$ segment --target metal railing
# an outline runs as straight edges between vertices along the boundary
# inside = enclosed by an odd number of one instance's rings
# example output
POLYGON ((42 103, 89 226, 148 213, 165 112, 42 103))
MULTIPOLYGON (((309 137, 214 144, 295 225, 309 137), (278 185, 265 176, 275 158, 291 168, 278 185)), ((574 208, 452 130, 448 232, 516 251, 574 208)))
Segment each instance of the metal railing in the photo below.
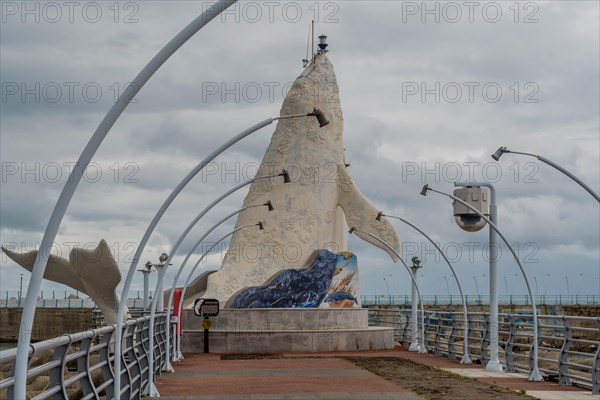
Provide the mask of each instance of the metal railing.
MULTIPOLYGON (((538 315, 539 369, 547 379, 556 380, 562 385, 577 385, 591 389, 594 394, 600 394, 600 317, 586 317, 551 315, 538 315)), ((533 318, 531 314, 499 314, 499 343, 501 347, 501 361, 507 372, 531 371, 533 361, 533 318)), ((450 312, 430 310, 426 312, 424 328, 419 317, 418 328, 425 331, 425 343, 429 352, 452 359, 460 358, 462 354, 464 321, 462 312, 450 312)), ((394 327, 395 339, 407 347, 410 343, 411 319, 411 310, 402 308, 392 309, 369 308, 369 325, 394 327)), ((480 312, 468 313, 469 325, 469 352, 471 359, 476 360, 485 365, 489 359, 489 337, 490 333, 489 314, 480 312)))
MULTIPOLYGON (((596 305, 600 304, 600 295, 536 295, 535 300, 537 305, 596 305)), ((411 301, 411 295, 362 295, 362 306, 381 305, 410 305, 411 301)), ((462 301, 460 295, 423 295, 423 300, 424 304, 433 305, 461 305, 462 301)), ((499 304, 506 305, 531 305, 531 298, 527 295, 498 295, 499 304)), ((465 295, 465 301, 470 305, 476 305, 489 304, 489 296, 485 295, 465 295)))
MULTIPOLYGON (((115 392, 112 349, 114 345, 113 335, 115 331, 115 325, 73 334, 68 334, 45 341, 32 344, 29 354, 29 365, 27 374, 29 394, 36 399, 58 398, 63 399, 74 398, 87 399, 112 398, 115 392), (36 385, 36 379, 43 376, 48 378, 42 379, 42 385, 36 385)), ((139 399, 148 383, 148 350, 149 315, 129 320, 124 324, 123 339, 123 347, 120 394, 123 398, 139 399)), ((155 320, 154 356, 155 360, 155 376, 159 374, 166 361, 165 353, 166 345, 165 333, 166 327, 166 314, 160 314, 155 320)), ((0 379, 0 398, 13 398, 14 375, 0 379)), ((16 348, 0 352, 0 365, 13 364, 16 356, 16 348)), ((174 350, 174 342, 169 344, 174 350)))
MULTIPOLYGON (((37 308, 95 308, 95 303, 87 294, 72 290, 42 290, 38 299, 37 308)), ((0 308, 20 308, 24 306, 26 299, 24 296, 25 294, 18 291, 0 291, 0 308)), ((139 308, 143 306, 143 291, 131 292, 134 297, 130 297, 127 304, 128 308, 139 308)), ((149 291, 149 298, 153 300, 153 291, 149 291)))

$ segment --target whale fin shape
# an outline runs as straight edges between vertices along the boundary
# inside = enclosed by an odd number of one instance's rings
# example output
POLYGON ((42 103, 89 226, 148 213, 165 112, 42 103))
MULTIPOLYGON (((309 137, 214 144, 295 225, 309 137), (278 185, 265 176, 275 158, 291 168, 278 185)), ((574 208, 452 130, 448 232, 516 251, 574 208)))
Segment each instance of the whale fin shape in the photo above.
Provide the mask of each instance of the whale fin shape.
MULTIPOLYGON (((338 178, 337 182, 339 194, 338 198, 339 205, 343 210, 348 226, 356 228, 361 231, 367 232, 379 237, 386 242, 400 254, 401 249, 401 245, 399 236, 393 225, 384 218, 377 222, 376 218, 378 211, 359 190, 348 173, 345 164, 338 166, 338 178)), ((388 253, 394 262, 398 262, 398 257, 391 251, 380 243, 369 236, 357 231, 354 233, 365 241, 382 249, 388 253)))
MULTIPOLYGON (((96 249, 89 249, 73 248, 70 253, 69 259, 51 254, 48 259, 47 266, 44 272, 44 278, 70 287, 78 291, 89 295, 103 313, 106 323, 110 325, 116 322, 119 298, 116 292, 116 287, 122 278, 119 268, 112 255, 110 248, 105 240, 101 240, 96 249)), ((16 263, 31 272, 33 268, 38 251, 32 251, 24 253, 17 253, 2 247, 3 252, 16 263)))

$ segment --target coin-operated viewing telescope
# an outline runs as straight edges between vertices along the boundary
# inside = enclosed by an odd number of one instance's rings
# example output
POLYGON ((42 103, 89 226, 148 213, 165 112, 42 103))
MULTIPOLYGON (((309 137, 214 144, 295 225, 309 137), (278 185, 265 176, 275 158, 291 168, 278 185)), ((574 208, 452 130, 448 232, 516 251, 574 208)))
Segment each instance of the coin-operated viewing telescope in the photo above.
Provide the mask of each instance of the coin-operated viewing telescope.
MULTIPOLYGON (((489 193, 487 188, 483 188, 479 186, 468 186, 460 188, 454 190, 454 195, 474 207, 487 217, 490 215, 489 206, 489 193)), ((453 204, 455 220, 458 226, 462 229, 469 232, 475 232, 481 230, 487 223, 473 211, 458 202, 454 201, 453 204)))

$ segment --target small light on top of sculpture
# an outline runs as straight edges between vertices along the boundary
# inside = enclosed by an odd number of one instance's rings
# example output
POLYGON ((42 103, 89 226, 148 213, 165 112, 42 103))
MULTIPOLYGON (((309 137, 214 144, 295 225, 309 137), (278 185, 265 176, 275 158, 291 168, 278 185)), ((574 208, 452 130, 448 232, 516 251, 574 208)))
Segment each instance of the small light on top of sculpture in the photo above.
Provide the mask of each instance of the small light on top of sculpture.
POLYGON ((326 43, 327 37, 327 36, 323 34, 319 36, 319 41, 318 48, 319 46, 318 54, 321 54, 326 53, 330 50, 327 50, 328 44, 326 43))
MULTIPOLYGON (((477 186, 468 186, 454 190, 454 195, 474 207, 487 217, 490 215, 489 204, 489 198, 488 189, 477 186)), ((462 204, 454 200, 453 204, 455 221, 460 228, 468 232, 475 232, 481 230, 486 224, 485 220, 484 220, 472 210, 466 207, 462 204)))
POLYGON ((146 269, 149 271, 151 271, 153 266, 154 265, 150 262, 152 261, 148 261, 145 265, 146 269))

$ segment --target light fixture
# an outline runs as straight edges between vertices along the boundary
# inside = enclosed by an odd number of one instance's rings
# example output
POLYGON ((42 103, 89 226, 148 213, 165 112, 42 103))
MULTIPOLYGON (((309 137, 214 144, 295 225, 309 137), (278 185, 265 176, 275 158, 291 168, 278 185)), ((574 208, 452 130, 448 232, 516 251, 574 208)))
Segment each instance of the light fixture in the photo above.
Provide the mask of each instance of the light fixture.
POLYGON ((257 225, 258 227, 259 225, 259 230, 264 230, 264 225, 262 221, 259 221, 257 225))
POLYGON ((278 176, 282 176, 284 179, 284 183, 290 183, 291 181, 288 171, 285 169, 283 169, 281 174, 278 176))
POLYGON ((375 219, 378 221, 380 221, 382 216, 384 216, 383 211, 382 211, 378 212, 378 213, 375 219))
POLYGON ((492 158, 497 161, 499 161, 500 157, 506 152, 510 152, 511 151, 507 150, 507 147, 502 147, 502 146, 498 148, 498 149, 493 155, 492 153, 492 158))
POLYGON ((145 264, 145 267, 148 268, 146 269, 150 271, 152 268, 153 264, 149 261, 145 264))
POLYGON ((269 201, 271 200, 267 201, 264 205, 268 207, 268 211, 273 211, 274 209, 274 208, 271 201, 269 201))
POLYGON ((166 253, 162 253, 159 257, 159 261, 162 263, 164 263, 168 258, 168 254, 166 253))
POLYGON ((320 127, 323 127, 329 124, 329 122, 322 111, 316 108, 314 108, 313 112, 309 113, 308 115, 316 117, 320 127))
POLYGON ((429 189, 428 184, 425 184, 422 189, 420 193, 421 195, 426 196, 427 192, 429 189))
POLYGON ((411 260, 413 264, 413 267, 419 268, 419 265, 421 261, 418 257, 419 256, 413 256, 411 260))

